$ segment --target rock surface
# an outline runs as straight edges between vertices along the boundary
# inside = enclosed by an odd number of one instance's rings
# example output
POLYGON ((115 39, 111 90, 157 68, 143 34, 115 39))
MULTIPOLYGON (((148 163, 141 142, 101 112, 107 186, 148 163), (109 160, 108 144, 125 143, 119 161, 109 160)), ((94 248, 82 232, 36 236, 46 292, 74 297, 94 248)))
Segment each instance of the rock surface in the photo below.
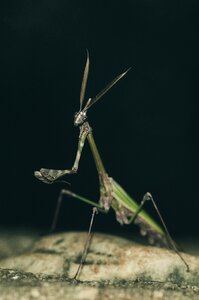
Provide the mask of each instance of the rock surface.
POLYGON ((14 255, 16 255, 22 253, 31 247, 34 242, 38 239, 38 233, 33 231, 21 229, 10 229, 0 228, 0 259, 14 255))
POLYGON ((31 247, 22 254, 6 258, 0 260, 0 300, 19 299, 74 299, 133 299, 137 300, 142 299, 199 299, 199 257, 182 253, 190 268, 190 272, 187 272, 185 266, 176 254, 168 250, 149 246, 142 246, 125 239, 103 234, 95 234, 92 239, 88 255, 78 281, 72 279, 77 269, 80 259, 86 235, 85 233, 62 233, 60 234, 50 235, 37 240, 31 247))

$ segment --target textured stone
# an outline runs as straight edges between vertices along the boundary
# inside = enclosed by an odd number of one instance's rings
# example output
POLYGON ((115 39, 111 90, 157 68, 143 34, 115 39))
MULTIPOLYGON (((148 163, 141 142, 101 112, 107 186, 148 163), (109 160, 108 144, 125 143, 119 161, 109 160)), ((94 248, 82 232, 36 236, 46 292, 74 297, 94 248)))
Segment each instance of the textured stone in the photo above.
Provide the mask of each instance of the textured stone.
POLYGON ((28 231, 17 229, 19 230, 14 229, 10 229, 8 230, 4 228, 0 228, 0 259, 14 255, 16 255, 22 253, 26 250, 29 249, 38 237, 38 233, 37 233, 33 231, 28 231))
MULTIPOLYGON (((183 253, 182 255, 189 265, 191 272, 187 272, 185 266, 175 253, 166 249, 156 247, 139 245, 125 239, 108 235, 94 234, 85 263, 79 278, 82 281, 108 281, 113 283, 118 280, 137 281, 148 281, 171 282, 178 284, 184 284, 199 285, 199 258, 183 253)), ((64 233, 49 236, 40 239, 33 245, 31 250, 23 254, 8 258, 0 261, 0 268, 11 268, 26 272, 30 272, 34 274, 41 273, 48 275, 54 275, 65 276, 68 278, 73 278, 79 264, 84 243, 87 234, 81 233, 64 233)))
POLYGON ((199 257, 183 254, 190 267, 190 273, 186 272, 186 268, 176 254, 167 250, 149 246, 142 246, 125 239, 103 234, 95 234, 92 240, 86 261, 79 278, 81 280, 74 280, 73 278, 78 266, 86 236, 86 233, 62 233, 60 234, 50 235, 37 240, 34 244, 30 245, 29 249, 24 248, 25 252, 19 255, 18 248, 16 254, 11 257, 0 260, 0 300, 31 300, 35 299, 44 300, 115 300, 126 300, 130 299, 139 300, 147 299, 152 300, 191 300, 199 300, 199 257))

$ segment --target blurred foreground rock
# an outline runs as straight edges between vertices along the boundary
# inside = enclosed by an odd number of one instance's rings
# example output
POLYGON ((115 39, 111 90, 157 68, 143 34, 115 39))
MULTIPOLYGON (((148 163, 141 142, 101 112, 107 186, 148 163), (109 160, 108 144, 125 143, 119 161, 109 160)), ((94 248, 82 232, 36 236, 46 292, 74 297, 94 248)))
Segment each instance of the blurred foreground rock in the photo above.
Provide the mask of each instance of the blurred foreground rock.
POLYGON ((60 234, 50 235, 37 240, 29 249, 22 254, 0 260, 0 300, 11 299, 32 299, 36 298, 43 299, 130 299, 199 299, 199 257, 189 255, 182 253, 190 267, 190 272, 187 272, 185 266, 176 254, 168 250, 155 247, 139 245, 125 239, 103 234, 94 234, 86 260, 78 281, 72 279, 77 269, 81 256, 86 236, 86 233, 62 233, 60 234))
POLYGON ((31 247, 36 240, 38 240, 38 233, 34 231, 21 229, 10 229, 0 228, 0 259, 8 257, 14 255, 20 254, 31 248, 31 247))

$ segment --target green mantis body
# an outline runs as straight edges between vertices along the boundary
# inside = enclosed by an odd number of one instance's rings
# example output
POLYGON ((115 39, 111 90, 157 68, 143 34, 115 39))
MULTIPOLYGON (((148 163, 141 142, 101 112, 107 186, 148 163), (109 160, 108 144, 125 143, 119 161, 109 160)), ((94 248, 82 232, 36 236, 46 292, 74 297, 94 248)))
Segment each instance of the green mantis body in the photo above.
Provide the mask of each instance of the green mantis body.
MULTIPOLYGON (((100 196, 99 203, 94 202, 87 199, 68 190, 63 189, 60 194, 59 200, 59 204, 63 195, 68 195, 85 202, 102 211, 107 213, 111 207, 115 212, 117 221, 121 224, 129 224, 133 222, 140 226, 142 236, 143 235, 147 235, 150 242, 162 245, 170 245, 172 248, 178 255, 185 265, 187 269, 189 268, 186 262, 176 248, 175 244, 171 238, 163 220, 151 194, 150 193, 146 193, 143 198, 140 205, 126 193, 126 192, 114 179, 110 177, 106 171, 97 148, 92 131, 92 129, 87 121, 87 110, 96 102, 129 71, 129 69, 118 76, 103 89, 96 97, 88 99, 84 108, 82 107, 87 83, 89 68, 89 56, 87 51, 87 59, 84 71, 80 95, 80 110, 75 114, 74 121, 74 125, 79 126, 80 131, 77 154, 72 168, 64 170, 45 169, 43 168, 39 171, 35 171, 34 175, 40 180, 46 183, 50 184, 61 177, 67 174, 73 174, 77 172, 81 155, 86 139, 88 140, 94 159, 99 178, 99 182, 100 196), (142 208, 144 204, 147 200, 151 200, 161 220, 163 227, 159 226, 142 208)), ((55 224, 59 206, 58 207, 56 213, 54 224, 55 224)))

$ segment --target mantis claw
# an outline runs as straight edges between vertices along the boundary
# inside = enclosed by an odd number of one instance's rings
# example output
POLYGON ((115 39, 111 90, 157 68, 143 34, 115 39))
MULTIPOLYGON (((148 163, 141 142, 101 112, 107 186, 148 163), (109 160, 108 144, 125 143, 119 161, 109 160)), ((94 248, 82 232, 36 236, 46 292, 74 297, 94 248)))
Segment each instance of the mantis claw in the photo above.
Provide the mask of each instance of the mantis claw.
POLYGON ((35 171, 34 174, 35 177, 45 183, 50 184, 51 184, 56 180, 66 174, 70 172, 66 170, 59 170, 49 169, 41 168, 40 171, 35 171))

